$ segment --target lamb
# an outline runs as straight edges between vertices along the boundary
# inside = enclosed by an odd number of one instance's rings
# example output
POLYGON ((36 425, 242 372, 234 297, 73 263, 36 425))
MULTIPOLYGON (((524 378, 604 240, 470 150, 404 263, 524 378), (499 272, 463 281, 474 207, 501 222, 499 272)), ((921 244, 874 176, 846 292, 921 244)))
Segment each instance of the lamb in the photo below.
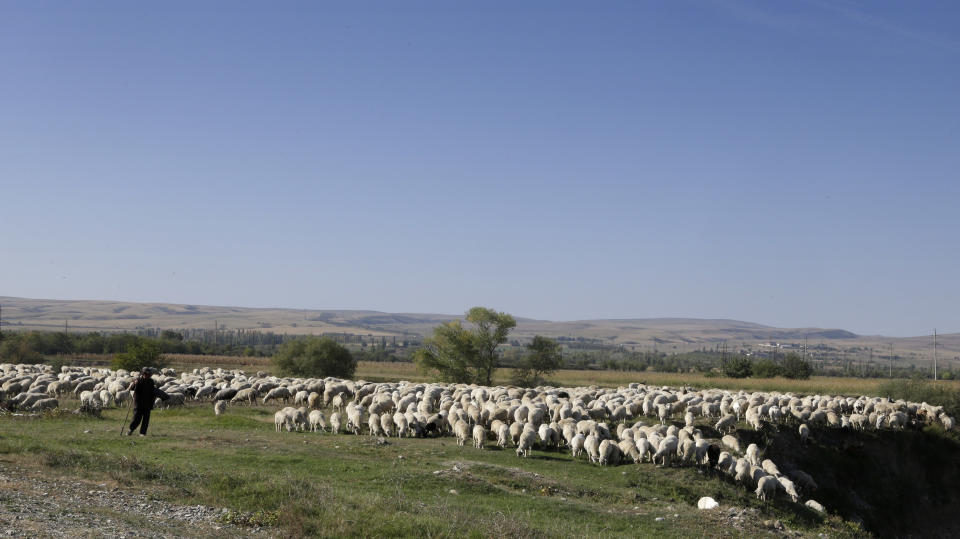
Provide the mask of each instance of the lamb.
POLYGON ((324 415, 322 411, 318 410, 311 410, 308 416, 308 420, 311 432, 325 431, 327 427, 327 423, 324 415))
POLYGON ((483 449, 484 442, 487 434, 486 430, 483 426, 478 424, 473 427, 472 435, 475 448, 479 449, 483 449))
POLYGON ((758 499, 760 499, 765 502, 772 498, 775 494, 778 484, 777 479, 771 476, 764 476, 759 479, 755 493, 758 499))
POLYGON ((537 433, 531 430, 525 430, 520 436, 516 451, 518 456, 522 456, 525 458, 528 456, 529 452, 538 437, 537 433))
POLYGON ((222 415, 225 413, 227 406, 227 401, 216 401, 214 404, 214 411, 216 416, 222 415))

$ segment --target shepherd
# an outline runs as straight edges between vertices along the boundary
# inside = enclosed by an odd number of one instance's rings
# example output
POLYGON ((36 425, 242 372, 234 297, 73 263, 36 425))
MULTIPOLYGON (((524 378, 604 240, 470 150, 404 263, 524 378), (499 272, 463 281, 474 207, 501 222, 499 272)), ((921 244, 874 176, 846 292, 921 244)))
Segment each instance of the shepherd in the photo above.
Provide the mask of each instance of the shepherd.
POLYGON ((134 398, 134 414, 128 430, 127 435, 131 436, 139 424, 140 429, 139 436, 146 436, 151 412, 156 398, 160 398, 166 401, 167 396, 164 392, 157 388, 152 377, 152 369, 148 367, 144 367, 141 371, 139 378, 130 384, 129 390, 133 392, 134 398))

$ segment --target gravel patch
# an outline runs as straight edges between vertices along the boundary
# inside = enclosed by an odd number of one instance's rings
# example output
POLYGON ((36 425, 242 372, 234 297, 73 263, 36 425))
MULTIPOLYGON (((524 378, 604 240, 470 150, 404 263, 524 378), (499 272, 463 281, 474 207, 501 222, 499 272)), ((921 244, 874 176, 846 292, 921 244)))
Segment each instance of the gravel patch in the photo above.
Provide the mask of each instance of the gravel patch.
POLYGON ((0 537, 64 538, 112 537, 186 538, 203 537, 271 537, 275 530, 241 527, 221 522, 220 518, 226 513, 226 509, 203 506, 183 506, 153 499, 145 491, 125 490, 115 486, 69 478, 51 478, 37 475, 28 470, 0 463, 0 537))

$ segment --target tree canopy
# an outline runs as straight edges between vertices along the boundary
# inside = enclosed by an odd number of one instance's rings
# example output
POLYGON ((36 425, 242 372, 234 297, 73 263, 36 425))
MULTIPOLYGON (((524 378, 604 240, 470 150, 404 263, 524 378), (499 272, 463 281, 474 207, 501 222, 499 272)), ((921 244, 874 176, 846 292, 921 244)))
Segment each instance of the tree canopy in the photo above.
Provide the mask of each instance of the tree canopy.
POLYGON ((112 362, 113 369, 125 369, 132 372, 140 370, 145 367, 149 367, 158 369, 164 367, 166 363, 161 353, 161 349, 158 343, 151 340, 144 339, 140 339, 128 346, 126 352, 116 354, 112 362))
POLYGON ((414 359, 421 370, 427 372, 436 372, 443 381, 492 385, 493 374, 499 363, 500 358, 497 347, 506 342, 510 331, 517 325, 514 317, 509 314, 482 307, 475 307, 466 312, 465 320, 470 324, 469 328, 457 320, 445 323, 435 328, 433 336, 425 339, 423 346, 414 353, 414 359))
POLYGON ((281 345, 274 358, 274 362, 284 374, 295 376, 312 377, 320 377, 333 376, 343 378, 349 378, 353 376, 358 363, 349 350, 327 337, 306 337, 287 342, 281 345))
POLYGON ((540 382, 544 376, 551 373, 560 367, 562 363, 561 346, 552 339, 538 335, 526 347, 526 354, 520 360, 514 371, 512 383, 522 386, 533 386, 540 382))

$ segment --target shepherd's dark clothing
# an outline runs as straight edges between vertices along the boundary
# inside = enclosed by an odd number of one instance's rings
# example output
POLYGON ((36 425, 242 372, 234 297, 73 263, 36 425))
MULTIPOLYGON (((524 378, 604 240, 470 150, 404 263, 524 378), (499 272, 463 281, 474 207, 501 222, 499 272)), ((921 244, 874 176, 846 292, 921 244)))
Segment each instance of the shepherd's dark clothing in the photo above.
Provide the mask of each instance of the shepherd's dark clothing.
POLYGON ((134 412, 133 419, 129 427, 130 434, 140 425, 140 434, 145 435, 148 427, 151 412, 156 396, 157 390, 154 382, 151 377, 140 377, 130 385, 130 389, 134 394, 134 412))

